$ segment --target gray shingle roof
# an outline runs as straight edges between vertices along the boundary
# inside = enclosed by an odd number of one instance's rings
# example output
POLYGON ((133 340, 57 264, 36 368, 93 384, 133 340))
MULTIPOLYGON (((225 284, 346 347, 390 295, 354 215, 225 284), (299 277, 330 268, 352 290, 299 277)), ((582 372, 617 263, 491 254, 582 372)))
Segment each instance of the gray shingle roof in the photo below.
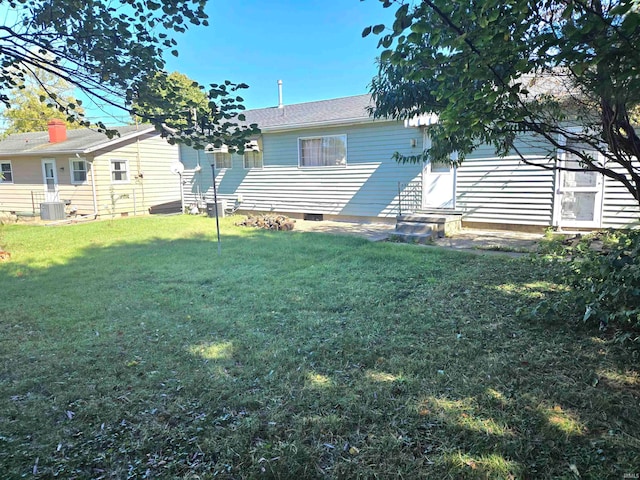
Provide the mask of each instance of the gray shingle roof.
POLYGON ((67 140, 56 143, 49 143, 49 135, 47 131, 15 134, 10 135, 0 143, 0 156, 14 155, 18 154, 23 155, 64 154, 84 153, 98 149, 102 145, 106 145, 113 142, 123 141, 128 138, 148 131, 153 128, 148 125, 137 126, 113 127, 120 133, 120 137, 109 138, 103 133, 85 128, 67 131, 67 140))
POLYGON ((246 123, 257 123, 261 129, 273 129, 344 123, 354 122, 373 121, 366 108, 374 105, 369 94, 361 95, 327 100, 285 105, 281 108, 273 107, 245 111, 246 123))
MULTIPOLYGON (((282 108, 272 107, 245 111, 246 124, 257 123, 261 129, 272 130, 307 127, 336 124, 368 122, 373 120, 366 108, 374 106, 370 94, 356 96, 287 105, 282 108)), ((152 126, 137 126, 114 127, 121 135, 110 140, 105 134, 88 129, 67 130, 67 140, 57 143, 49 143, 48 131, 17 134, 10 135, 0 142, 0 156, 17 156, 87 153, 107 145, 150 130, 152 126)))

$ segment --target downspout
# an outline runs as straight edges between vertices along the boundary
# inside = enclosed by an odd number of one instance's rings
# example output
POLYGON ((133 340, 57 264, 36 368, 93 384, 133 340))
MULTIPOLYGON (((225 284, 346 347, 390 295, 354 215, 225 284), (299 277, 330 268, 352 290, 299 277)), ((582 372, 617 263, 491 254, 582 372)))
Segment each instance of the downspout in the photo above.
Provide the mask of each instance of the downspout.
POLYGON ((139 184, 141 188, 142 196, 142 209, 144 210, 146 205, 144 187, 144 180, 143 173, 141 170, 141 158, 140 145, 140 141, 139 137, 136 137, 137 161, 137 177, 136 179, 139 184))
POLYGON ((457 179, 458 157, 458 153, 454 152, 450 157, 452 161, 453 189, 453 202, 452 206, 453 210, 457 210, 457 196, 458 192, 457 185, 457 179))
POLYGON ((91 169, 91 176, 92 190, 94 210, 93 215, 95 220, 98 216, 98 207, 97 200, 96 183, 95 178, 94 161, 93 159, 88 163, 90 163, 91 169))
MULTIPOLYGON (((201 185, 202 180, 200 177, 197 181, 194 177, 193 180, 196 181, 196 204, 199 209, 203 203, 206 208, 206 202, 205 202, 201 192, 202 192, 201 185)), ((202 168, 200 162, 200 156, 199 154, 200 150, 196 150, 196 156, 197 164, 195 170, 195 174, 200 174, 202 168)))

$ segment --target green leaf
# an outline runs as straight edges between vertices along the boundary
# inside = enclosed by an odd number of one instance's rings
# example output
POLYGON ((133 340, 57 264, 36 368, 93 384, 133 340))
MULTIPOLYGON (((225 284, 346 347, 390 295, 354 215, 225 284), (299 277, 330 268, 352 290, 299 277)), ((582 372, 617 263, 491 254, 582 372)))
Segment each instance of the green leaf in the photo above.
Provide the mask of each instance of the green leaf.
POLYGON ((381 53, 380 57, 380 61, 383 62, 388 62, 391 57, 393 53, 393 50, 385 50, 381 53))

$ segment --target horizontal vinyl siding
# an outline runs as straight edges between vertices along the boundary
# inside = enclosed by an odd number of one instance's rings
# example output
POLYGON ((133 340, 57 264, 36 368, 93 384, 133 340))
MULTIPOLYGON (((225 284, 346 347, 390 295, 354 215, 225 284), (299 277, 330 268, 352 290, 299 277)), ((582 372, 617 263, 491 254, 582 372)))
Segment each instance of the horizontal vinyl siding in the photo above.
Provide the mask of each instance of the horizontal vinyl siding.
POLYGON ((57 160, 59 188, 59 197, 61 201, 69 202, 76 209, 78 214, 83 215, 88 215, 94 212, 92 185, 91 169, 89 161, 87 163, 87 180, 81 184, 71 184, 71 168, 69 159, 57 160), (59 171, 62 164, 64 167, 64 172, 59 171))
POLYGON ((8 212, 12 211, 20 213, 30 213, 33 211, 31 191, 36 191, 41 193, 44 192, 42 169, 40 158, 20 158, 18 159, 1 159, 4 161, 10 160, 12 167, 13 183, 8 183, 4 182, 0 183, 0 211, 8 212))
MULTIPOLYGON (((554 173, 539 167, 526 165, 517 157, 497 158, 491 147, 485 146, 480 148, 467 158, 457 170, 457 208, 463 211, 465 220, 482 223, 495 223, 544 226, 552 224, 554 185, 554 173)), ((546 164, 545 153, 530 147, 523 152, 528 160, 546 164)))
MULTIPOLYGON (((605 177, 603 199, 602 226, 605 228, 627 228, 631 227, 635 228, 640 226, 640 209, 638 203, 622 183, 605 177)), ((619 173, 623 173, 623 169, 613 169, 619 173)))
MULTIPOLYGON (((375 217, 388 217, 397 215, 397 204, 398 182, 408 182, 420 175, 421 165, 398 165, 391 157, 396 150, 406 155, 419 153, 422 148, 420 131, 395 122, 380 122, 365 125, 301 130, 294 132, 270 133, 263 134, 263 169, 243 169, 242 156, 233 155, 233 168, 220 170, 216 176, 216 183, 220 197, 233 201, 241 194, 243 200, 241 208, 246 210, 375 217), (299 168, 298 163, 298 137, 347 134, 347 166, 342 167, 299 168), (411 147, 412 138, 417 142, 416 147, 411 147)), ((192 175, 190 198, 195 198, 198 186, 209 198, 212 194, 210 165, 208 160, 200 173, 192 175)), ((182 157, 189 171, 194 168, 194 153, 183 150, 182 157)))
POLYGON ((96 160, 94 166, 96 171, 99 214, 107 216, 112 213, 119 214, 126 213, 131 215, 148 213, 149 209, 165 203, 180 201, 180 183, 179 176, 170 172, 170 165, 179 160, 179 151, 177 146, 169 144, 157 134, 149 134, 139 138, 139 144, 133 140, 112 150, 96 152, 96 160), (112 183, 111 176, 111 160, 128 160, 129 181, 124 183, 112 183))
POLYGON ((69 201, 77 210, 79 214, 88 214, 93 212, 93 197, 91 183, 90 168, 87 174, 87 182, 80 184, 71 184, 70 156, 49 156, 47 157, 21 157, 11 160, 13 175, 13 183, 0 183, 0 211, 13 211, 19 213, 32 214, 35 207, 35 213, 39 215, 39 201, 43 201, 44 187, 42 164, 44 158, 55 159, 60 201, 69 201))
POLYGON ((185 206, 196 205, 204 201, 204 195, 211 184, 212 172, 211 167, 212 155, 204 153, 202 150, 198 152, 190 147, 180 146, 180 158, 185 168, 183 175, 185 206), (199 172, 196 168, 197 164, 201 166, 199 172))

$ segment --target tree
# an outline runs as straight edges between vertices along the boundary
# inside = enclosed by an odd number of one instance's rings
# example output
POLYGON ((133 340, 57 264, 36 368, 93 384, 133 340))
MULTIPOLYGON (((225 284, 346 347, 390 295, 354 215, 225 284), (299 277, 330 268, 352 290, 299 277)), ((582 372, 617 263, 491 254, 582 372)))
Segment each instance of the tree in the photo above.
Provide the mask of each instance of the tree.
POLYGON ((219 147, 223 144, 242 151, 246 142, 245 137, 258 131, 256 125, 252 125, 241 131, 242 135, 238 135, 233 131, 229 131, 229 126, 236 125, 231 120, 245 121, 243 114, 234 112, 244 109, 241 103, 243 97, 223 98, 219 105, 211 101, 210 97, 221 96, 223 97, 240 88, 246 88, 244 84, 233 86, 229 81, 221 85, 212 84, 208 96, 203 87, 182 73, 176 72, 169 74, 165 72, 156 72, 145 83, 140 85, 136 92, 132 107, 134 114, 144 119, 154 118, 161 124, 170 142, 179 141, 197 148, 203 148, 209 145, 219 147))
MULTIPOLYGON (((77 107, 77 100, 70 95, 70 86, 63 80, 46 72, 36 69, 38 81, 33 77, 28 76, 23 83, 13 89, 8 96, 12 107, 3 111, 2 116, 6 119, 8 126, 4 134, 38 131, 46 130, 49 121, 60 116, 58 104, 62 104, 64 108, 68 108, 70 104, 74 104, 74 112, 82 116, 83 112, 82 107, 77 107), (55 95, 56 103, 51 100, 40 83, 46 85, 49 91, 55 95)), ((67 128, 80 128, 79 123, 66 120, 67 128)))
MULTIPOLYGON (((34 73, 38 69, 57 75, 92 99, 135 113, 133 103, 149 78, 164 70, 164 51, 178 56, 174 34, 185 32, 189 25, 207 25, 206 0, 0 0, 0 4, 8 5, 15 21, 0 26, 0 100, 8 108, 12 104, 10 96, 5 93, 23 82, 26 75, 34 73)), ((207 116, 202 118, 203 128, 183 129, 184 121, 172 124, 171 120, 154 115, 145 118, 172 141, 184 141, 199 147, 218 141, 221 134, 227 143, 242 148, 248 135, 255 132, 255 128, 237 125, 231 118, 241 121, 242 99, 234 92, 247 86, 243 84, 234 84, 227 80, 221 85, 213 84, 207 93, 209 102, 207 116)), ((44 83, 40 82, 47 98, 65 113, 70 121, 74 120, 76 104, 64 105, 44 83)), ((110 136, 117 134, 99 121, 96 126, 110 136)), ((89 126, 90 122, 81 117, 80 124, 89 126)))
POLYGON ((180 72, 167 73, 163 72, 156 72, 145 84, 140 86, 134 101, 134 109, 138 115, 145 117, 163 116, 167 119, 174 118, 178 121, 183 121, 186 127, 196 111, 208 108, 208 97, 199 84, 180 72), (185 112, 191 117, 185 117, 185 112))
MULTIPOLYGON (((382 50, 378 74, 370 86, 375 104, 374 116, 404 119, 421 114, 436 113, 440 121, 430 129, 432 144, 425 156, 403 157, 404 161, 420 161, 428 157, 442 161, 457 151, 459 163, 480 144, 492 144, 499 157, 515 151, 525 163, 532 163, 521 154, 518 140, 528 135, 549 143, 549 160, 557 150, 570 152, 580 160, 580 167, 566 170, 593 170, 622 183, 640 204, 640 139, 632 118, 640 104, 640 9, 636 0, 492 0, 457 2, 446 0, 422 0, 413 4, 388 0, 380 0, 385 8, 398 4, 394 22, 389 30, 382 24, 365 28, 362 35, 380 34, 379 46, 382 50)), ((555 162, 535 163, 542 168, 561 169, 555 162)))

